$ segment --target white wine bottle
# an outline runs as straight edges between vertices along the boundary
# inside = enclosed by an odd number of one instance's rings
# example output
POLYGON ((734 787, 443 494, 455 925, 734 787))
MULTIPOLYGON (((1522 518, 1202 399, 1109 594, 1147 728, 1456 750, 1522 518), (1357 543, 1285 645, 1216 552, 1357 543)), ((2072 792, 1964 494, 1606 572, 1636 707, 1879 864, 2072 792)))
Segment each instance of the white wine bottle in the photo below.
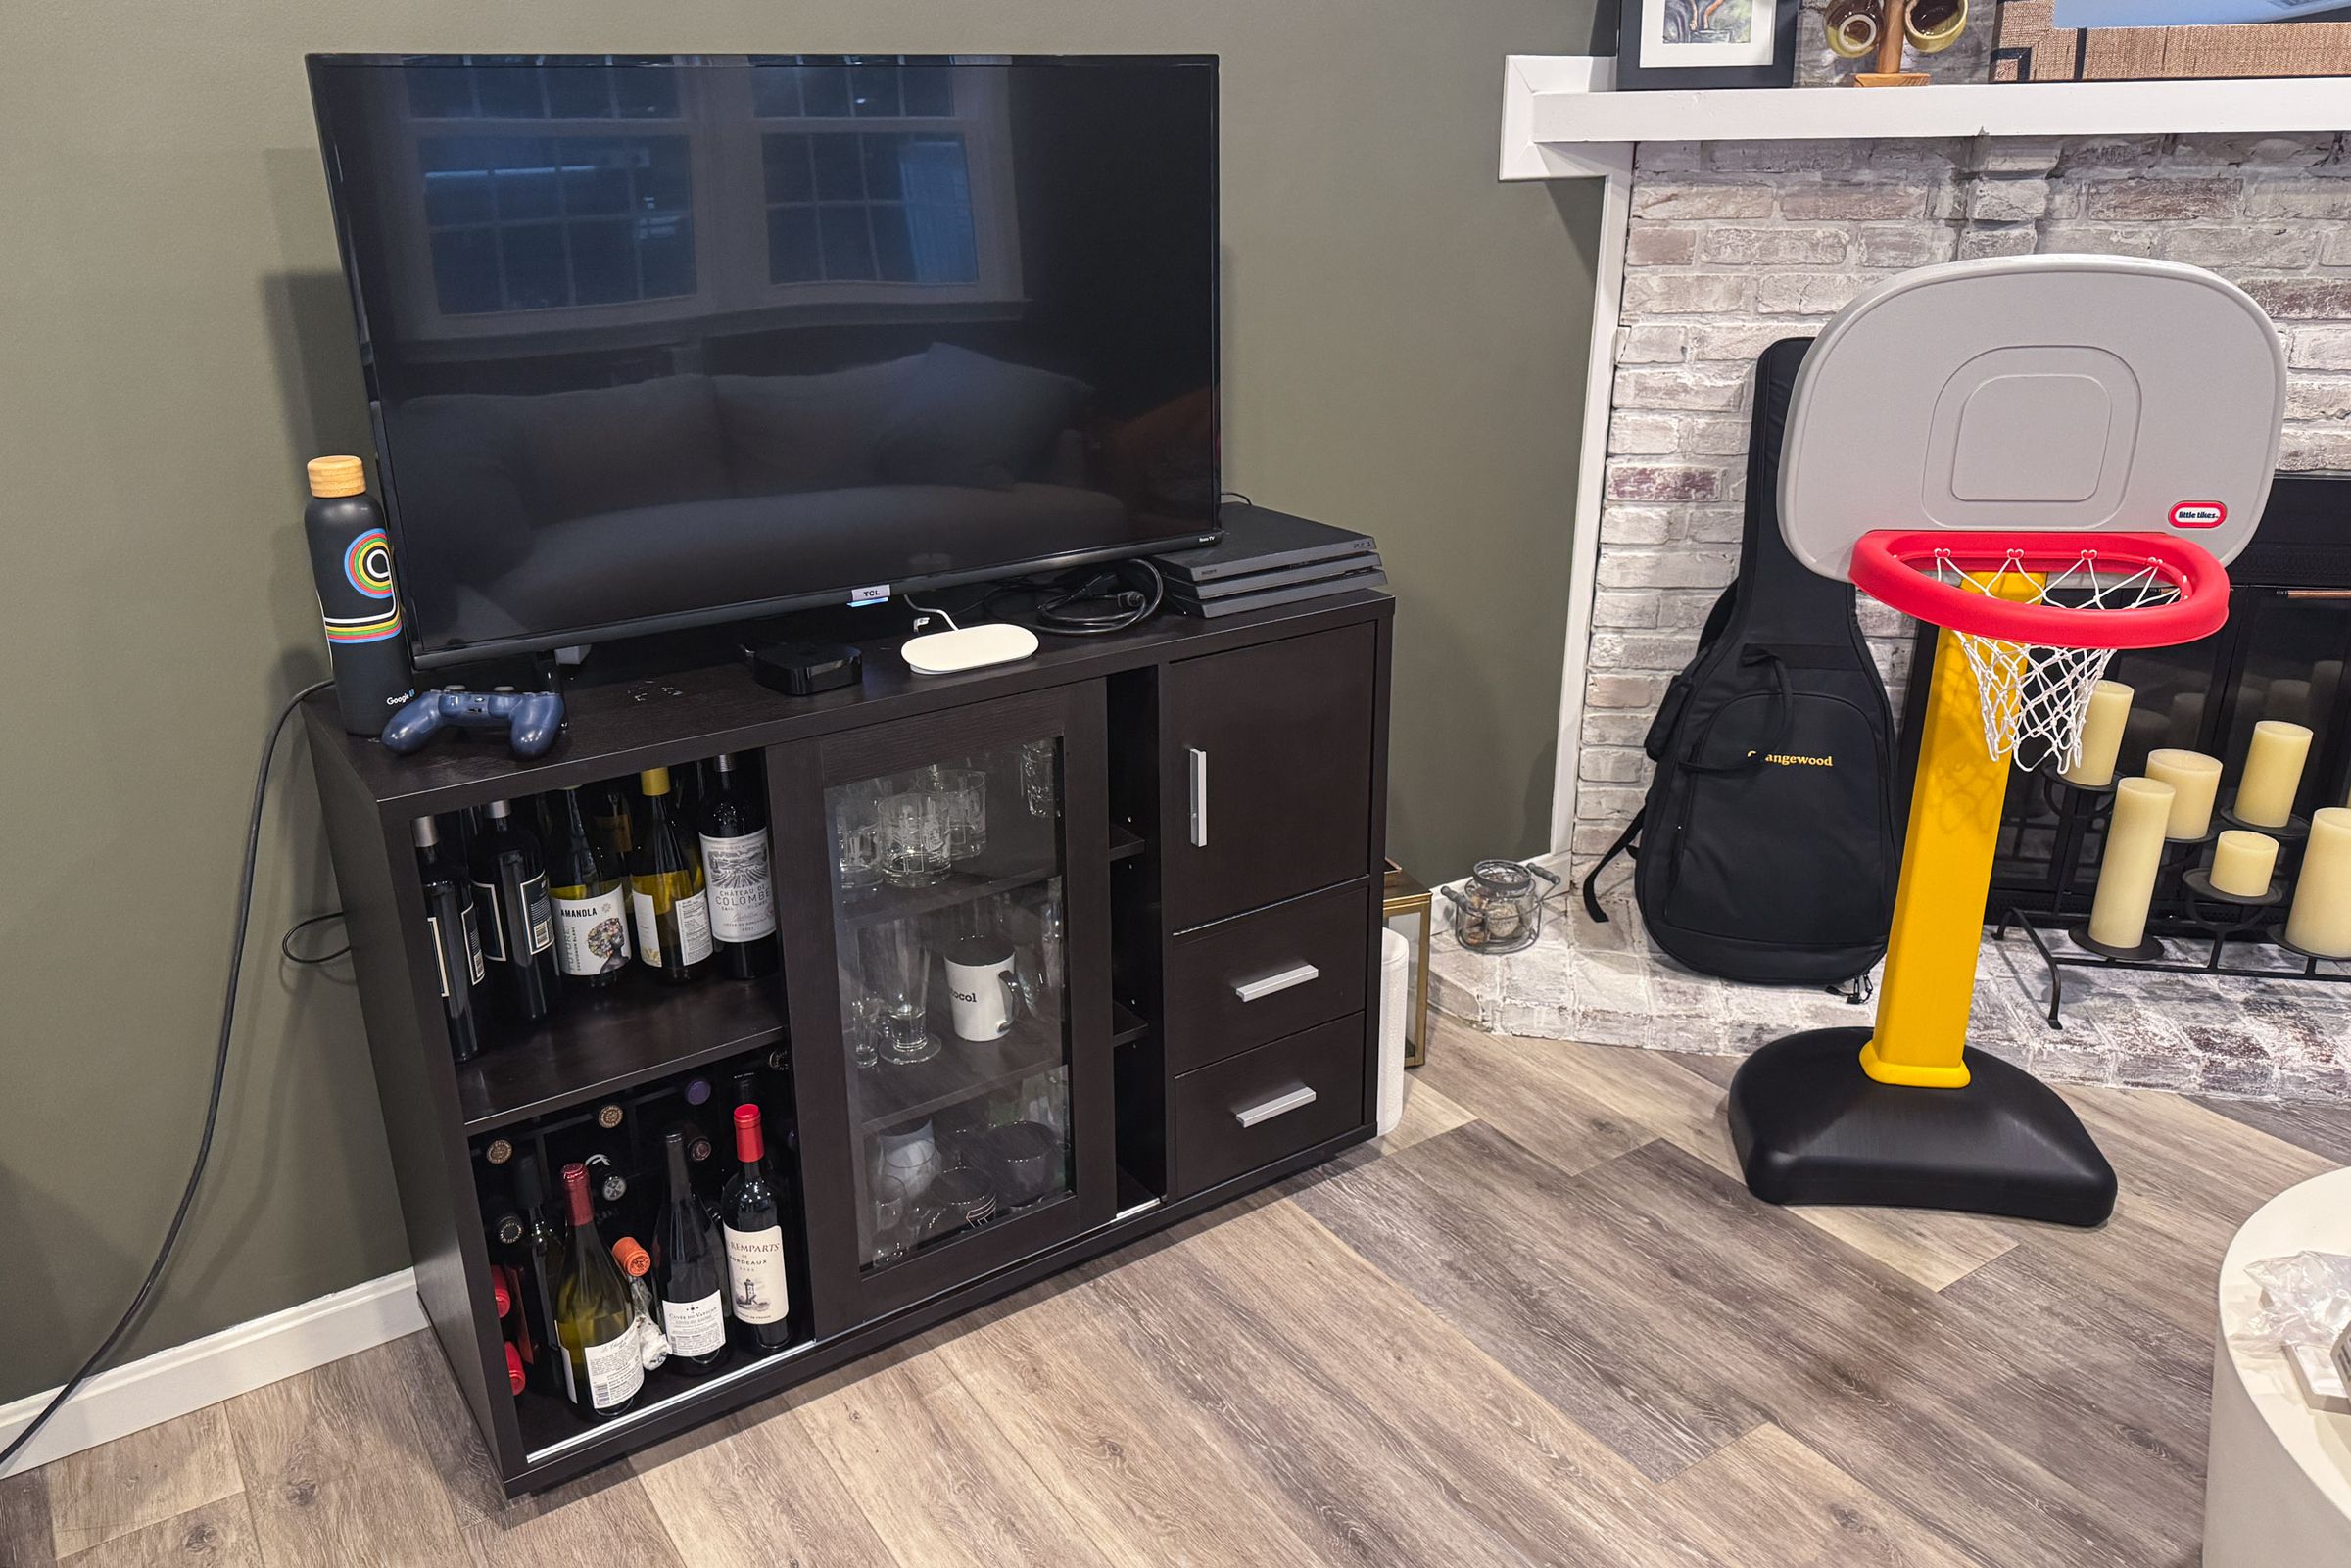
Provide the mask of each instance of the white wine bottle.
POLYGON ((563 1167, 562 1178, 572 1230, 565 1267, 556 1300, 558 1337, 570 1370, 571 1406, 587 1420, 604 1420, 629 1408, 642 1389, 644 1375, 631 1290, 598 1234, 587 1167, 578 1162, 563 1167))
POLYGON ((695 840, 674 817, 669 769, 653 768, 639 775, 644 803, 643 823, 630 867, 631 899, 640 958, 667 982, 684 983, 703 974, 712 955, 712 933, 702 868, 695 840))
POLYGON ((564 788, 551 800, 552 831, 547 849, 547 870, 554 915, 556 949, 563 975, 593 989, 609 987, 624 977, 630 959, 628 886, 620 865, 591 832, 577 786, 564 788))

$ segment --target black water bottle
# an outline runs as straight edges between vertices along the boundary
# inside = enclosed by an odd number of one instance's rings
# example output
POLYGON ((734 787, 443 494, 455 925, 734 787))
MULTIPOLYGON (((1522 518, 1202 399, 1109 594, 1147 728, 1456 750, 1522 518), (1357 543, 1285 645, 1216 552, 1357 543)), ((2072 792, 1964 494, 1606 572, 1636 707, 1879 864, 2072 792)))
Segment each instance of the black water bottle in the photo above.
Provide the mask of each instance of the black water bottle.
POLYGON ((344 728, 354 735, 376 737, 394 712, 413 695, 414 685, 392 568, 391 547, 381 511, 366 492, 363 464, 355 456, 313 458, 306 467, 312 499, 305 509, 305 526, 325 636, 329 643, 337 699, 344 728))

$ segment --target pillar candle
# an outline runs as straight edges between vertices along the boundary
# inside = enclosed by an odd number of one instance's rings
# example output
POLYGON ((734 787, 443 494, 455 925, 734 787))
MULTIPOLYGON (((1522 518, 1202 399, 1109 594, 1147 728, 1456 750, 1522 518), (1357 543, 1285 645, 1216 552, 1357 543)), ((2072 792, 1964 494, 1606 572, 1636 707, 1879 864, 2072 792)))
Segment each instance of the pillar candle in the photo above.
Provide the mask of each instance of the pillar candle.
POLYGON ((2330 806, 2315 812, 2284 933, 2287 941, 2299 949, 2324 956, 2351 958, 2351 809, 2330 806))
POLYGON ((2174 748, 2159 748, 2149 753, 2146 766, 2146 777, 2171 785, 2174 791, 2167 836, 2174 839, 2198 839, 2208 831, 2223 767, 2218 759, 2205 754, 2174 748))
POLYGON ((2202 691, 2185 691, 2174 694, 2169 705, 2169 721, 2166 737, 2167 743, 2175 747, 2191 747, 2199 740, 2207 697, 2202 691))
POLYGON ((2092 940, 2114 948, 2135 948, 2142 940, 2175 796, 2172 785, 2149 778, 2132 777, 2118 781, 2088 928, 2092 940))
POLYGON ((2313 684, 2310 680, 2279 678, 2272 681, 2263 698, 2262 711, 2265 718, 2298 724, 2306 722, 2310 716, 2313 684))
POLYGON ((2314 733, 2302 724, 2266 718, 2255 725, 2232 811, 2240 820, 2263 827, 2284 827, 2289 820, 2314 733))
POLYGON ((2266 834, 2240 830, 2228 830, 2219 834, 2208 878, 2215 889, 2240 897, 2258 898, 2268 893, 2279 846, 2278 840, 2266 834))
POLYGON ((2082 787, 2102 788, 2112 783, 2134 693, 2133 688, 2121 683, 2103 680, 2094 683, 2083 727, 2079 756, 2072 766, 2061 771, 2064 781, 2082 787))

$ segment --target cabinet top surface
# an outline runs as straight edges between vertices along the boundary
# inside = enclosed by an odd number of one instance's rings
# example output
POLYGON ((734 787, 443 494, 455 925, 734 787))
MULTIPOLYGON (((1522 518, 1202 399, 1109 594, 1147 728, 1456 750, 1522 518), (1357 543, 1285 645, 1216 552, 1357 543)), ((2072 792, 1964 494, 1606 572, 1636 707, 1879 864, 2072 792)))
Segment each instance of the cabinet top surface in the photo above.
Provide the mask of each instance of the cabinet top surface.
POLYGON ((312 743, 321 762, 333 754, 381 806, 440 812, 502 797, 582 784, 719 751, 747 749, 1272 641, 1393 613, 1393 599, 1375 590, 1359 592, 1213 621, 1164 614, 1129 632, 1095 638, 1046 638, 1037 655, 1012 664, 950 676, 915 676, 897 653, 901 636, 859 641, 864 666, 862 685, 798 699, 760 687, 741 663, 706 666, 637 682, 573 687, 565 691, 565 729, 549 754, 529 762, 514 760, 498 733, 448 735, 406 758, 341 731, 330 692, 305 703, 312 743))

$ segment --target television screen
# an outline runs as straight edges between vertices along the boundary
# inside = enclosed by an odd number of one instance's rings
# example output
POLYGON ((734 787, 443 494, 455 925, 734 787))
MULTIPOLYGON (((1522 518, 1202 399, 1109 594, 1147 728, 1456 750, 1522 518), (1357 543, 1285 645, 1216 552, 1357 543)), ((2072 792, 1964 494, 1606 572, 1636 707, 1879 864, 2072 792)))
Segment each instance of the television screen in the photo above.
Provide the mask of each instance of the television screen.
POLYGON ((1215 58, 312 56, 312 86, 371 401, 396 560, 418 661, 427 665, 1150 552, 1213 536, 1217 494, 1217 73, 1215 58))

